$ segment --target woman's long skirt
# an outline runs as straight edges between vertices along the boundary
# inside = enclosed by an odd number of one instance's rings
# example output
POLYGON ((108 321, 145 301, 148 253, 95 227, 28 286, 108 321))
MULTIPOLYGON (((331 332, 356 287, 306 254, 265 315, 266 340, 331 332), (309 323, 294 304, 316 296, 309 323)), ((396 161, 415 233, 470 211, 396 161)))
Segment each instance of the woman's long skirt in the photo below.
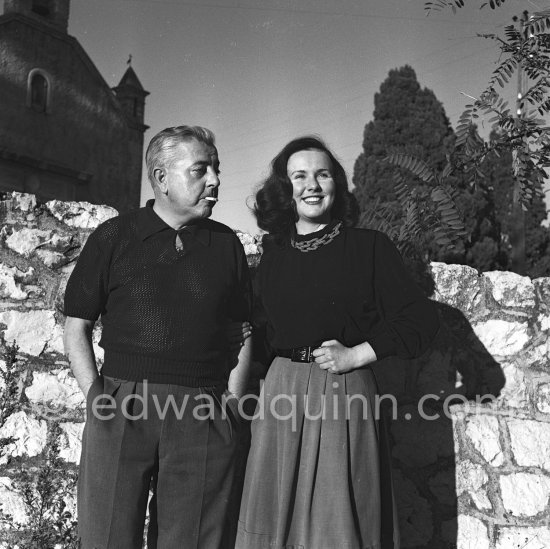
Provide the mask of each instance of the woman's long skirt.
POLYGON ((236 549, 399 549, 399 538, 391 482, 391 473, 386 436, 378 400, 376 380, 371 370, 365 367, 340 376, 323 370, 315 363, 297 363, 277 356, 268 371, 252 425, 252 439, 242 500, 236 549))

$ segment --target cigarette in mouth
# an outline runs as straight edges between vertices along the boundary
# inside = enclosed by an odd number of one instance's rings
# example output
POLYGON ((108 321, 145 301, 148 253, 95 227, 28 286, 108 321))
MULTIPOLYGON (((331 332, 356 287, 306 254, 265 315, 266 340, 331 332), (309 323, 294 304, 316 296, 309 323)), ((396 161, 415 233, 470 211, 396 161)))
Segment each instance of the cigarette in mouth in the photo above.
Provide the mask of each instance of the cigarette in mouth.
POLYGON ((213 202, 217 202, 218 200, 218 198, 212 196, 208 196, 204 198, 206 199, 204 200, 207 200, 213 202))

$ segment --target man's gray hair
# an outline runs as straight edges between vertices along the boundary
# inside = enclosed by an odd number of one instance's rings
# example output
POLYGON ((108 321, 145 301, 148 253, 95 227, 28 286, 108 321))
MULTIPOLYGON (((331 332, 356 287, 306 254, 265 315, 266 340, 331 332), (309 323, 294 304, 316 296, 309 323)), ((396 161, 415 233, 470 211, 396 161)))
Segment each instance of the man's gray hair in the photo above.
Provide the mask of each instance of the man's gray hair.
POLYGON ((180 143, 195 139, 211 147, 215 147, 215 135, 208 129, 203 127, 182 125, 183 126, 170 127, 163 130, 156 134, 151 140, 148 146, 145 157, 149 181, 154 185, 154 180, 153 173, 155 168, 164 168, 168 167, 173 157, 175 150, 180 143))

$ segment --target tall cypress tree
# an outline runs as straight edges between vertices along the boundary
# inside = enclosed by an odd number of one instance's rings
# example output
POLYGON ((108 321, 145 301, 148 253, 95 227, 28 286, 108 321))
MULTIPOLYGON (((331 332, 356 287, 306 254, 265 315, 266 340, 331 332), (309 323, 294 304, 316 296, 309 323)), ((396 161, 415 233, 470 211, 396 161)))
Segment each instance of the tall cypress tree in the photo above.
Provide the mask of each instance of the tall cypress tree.
MULTIPOLYGON (((355 163, 353 180, 356 194, 362 211, 368 214, 373 205, 392 216, 389 225, 392 229, 403 224, 405 213, 395 194, 395 173, 399 173, 416 195, 421 208, 424 201, 429 200, 431 188, 408 171, 397 168, 384 159, 391 153, 409 154, 423 161, 437 173, 441 173, 447 162, 447 155, 453 151, 455 135, 441 103, 432 91, 426 88, 422 89, 411 66, 405 66, 391 71, 375 97, 375 108, 372 121, 365 126, 362 152, 355 163)), ((507 256, 502 257, 499 225, 495 218, 494 197, 486 180, 473 188, 462 174, 450 178, 454 193, 454 202, 463 215, 465 227, 469 237, 459 241, 454 249, 438 245, 429 231, 422 231, 422 242, 418 242, 416 252, 421 251, 423 256, 433 260, 467 264, 482 270, 500 269, 507 263, 507 256)), ((367 225, 372 219, 372 215, 366 215, 367 225)), ((426 212, 418 211, 421 217, 426 212)))
MULTIPOLYGON (((421 89, 412 67, 407 66, 391 71, 375 97, 375 108, 372 121, 365 126, 362 152, 356 160, 353 180, 356 194, 362 211, 368 214, 377 208, 392 216, 384 225, 393 228, 401 226, 406 214, 396 196, 396 172, 400 173, 421 204, 430 198, 430 188, 407 170, 400 169, 385 160, 388 155, 394 153, 408 154, 421 160, 438 173, 443 169, 453 148, 455 136, 441 104, 430 89, 421 89)), ((423 231, 418 247, 429 259, 470 265, 482 271, 493 270, 511 270, 509 237, 512 226, 512 214, 511 210, 513 186, 511 153, 503 152, 500 156, 490 155, 481 166, 483 175, 479 177, 476 186, 471 185, 464 174, 451 177, 455 203, 464 216, 464 222, 468 237, 459 242, 453 250, 438 245, 429 231, 423 231)), ((550 230, 540 224, 546 217, 546 208, 542 196, 536 196, 525 216, 527 275, 534 276, 550 276, 550 230)), ((372 215, 366 215, 365 227, 373 220, 372 215)), ((494 142, 499 136, 493 133, 491 138, 494 142)))
MULTIPOLYGON (((426 88, 422 89, 412 68, 408 65, 390 71, 388 77, 382 84, 374 99, 375 107, 372 121, 366 124, 364 131, 363 150, 355 162, 353 180, 356 196, 363 211, 377 200, 392 209, 399 218, 399 210, 394 191, 395 183, 393 175, 396 169, 383 160, 388 154, 398 152, 410 154, 426 162, 437 171, 442 170, 446 162, 446 153, 450 151, 454 138, 454 134, 441 102, 437 100, 433 92, 426 88)), ((420 181, 411 177, 410 173, 402 172, 409 184, 422 185, 420 181)))

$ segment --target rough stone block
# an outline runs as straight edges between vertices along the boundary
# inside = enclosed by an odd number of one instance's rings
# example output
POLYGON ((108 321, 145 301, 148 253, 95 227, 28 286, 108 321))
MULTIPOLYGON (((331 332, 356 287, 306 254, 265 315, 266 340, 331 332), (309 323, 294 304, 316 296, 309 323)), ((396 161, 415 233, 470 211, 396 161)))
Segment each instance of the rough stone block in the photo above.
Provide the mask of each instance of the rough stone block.
POLYGON ((0 464, 6 464, 9 456, 21 456, 25 455, 31 457, 40 454, 44 449, 47 439, 47 425, 45 421, 36 419, 27 415, 25 412, 21 411, 10 416, 0 430, 0 437, 14 437, 15 441, 5 447, 5 454, 0 460, 0 464))
POLYGON ((72 244, 73 238, 72 234, 61 234, 57 231, 54 231, 48 244, 48 248, 60 252, 64 252, 72 244))
POLYGON ((529 401, 524 373, 513 363, 508 362, 506 363, 502 362, 500 365, 502 369, 505 379, 505 385, 501 392, 499 400, 501 405, 507 406, 520 409, 528 407, 529 401))
POLYGON ((102 205, 96 205, 86 202, 65 202, 57 200, 53 200, 46 203, 46 208, 55 218, 69 226, 84 229, 95 229, 98 225, 107 220, 118 215, 118 211, 111 207, 102 205))
POLYGON ((392 434, 394 439, 393 456, 408 467, 423 467, 436 462, 439 457, 448 457, 453 455, 454 450, 452 421, 442 414, 438 419, 431 421, 420 417, 417 410, 414 406, 401 406, 399 410, 399 419, 392 422, 392 434))
POLYGON ((14 230, 10 236, 6 239, 6 245, 15 252, 25 257, 33 255, 37 257, 49 268, 57 268, 65 264, 70 261, 63 253, 72 246, 72 235, 60 235, 54 231, 48 230, 33 229, 25 227, 19 230, 14 230))
POLYGON ((489 281, 493 297, 498 304, 504 307, 512 308, 516 307, 530 309, 535 306, 535 288, 530 278, 512 272, 494 271, 482 273, 482 276, 489 281))
POLYGON ((50 250, 44 250, 40 249, 35 252, 35 254, 47 267, 52 269, 56 269, 63 265, 67 264, 71 260, 64 255, 64 254, 50 250))
POLYGON ((0 509, 5 513, 10 515, 15 523, 23 525, 28 522, 28 517, 22 496, 14 490, 13 482, 11 478, 7 477, 0 477, 0 509))
POLYGON ((104 359, 104 349, 98 345, 101 338, 102 331, 102 327, 96 324, 93 331, 92 336, 92 344, 96 361, 97 363, 101 365, 104 359))
POLYGON ((504 527, 500 527, 497 534, 496 549, 546 549, 550 548, 550 530, 547 526, 538 528, 534 527, 514 527, 510 528, 504 527))
POLYGON ((490 549, 490 543, 487 526, 480 520, 471 516, 460 514, 457 518, 458 531, 455 538, 454 532, 455 528, 453 520, 443 525, 443 534, 446 539, 458 548, 463 549, 468 549, 472 548, 479 549, 490 549))
POLYGON ((62 325, 56 324, 53 329, 49 340, 47 344, 46 351, 50 353, 52 352, 60 354, 64 354, 64 348, 63 337, 64 329, 62 325))
POLYGON ((21 312, 12 310, 0 313, 0 323, 5 323, 7 327, 4 333, 4 340, 10 344, 14 339, 19 347, 20 352, 38 356, 42 353, 47 343, 51 340, 53 331, 55 326, 55 320, 53 311, 47 310, 32 310, 28 312, 21 312))
POLYGON ((27 228, 25 227, 18 230, 14 230, 11 235, 6 238, 6 245, 15 252, 28 258, 38 247, 43 245, 51 239, 52 231, 27 228))
POLYGON ((21 285, 17 283, 16 278, 17 274, 25 274, 15 267, 11 267, 1 264, 0 265, 0 299, 23 300, 27 299, 28 293, 22 289, 21 285))
POLYGON ((535 289, 541 303, 546 304, 546 309, 550 311, 550 277, 544 277, 542 278, 534 279, 533 282, 535 289))
POLYGON ((486 321, 474 324, 472 327, 476 335, 489 353, 495 356, 509 356, 517 353, 523 349, 528 343, 530 338, 528 323, 517 322, 513 322, 497 319, 491 319, 486 321))
POLYGON ((528 347, 523 357, 526 365, 530 368, 537 369, 550 373, 550 337, 543 338, 541 343, 528 347))
POLYGON ((37 203, 35 195, 31 194, 12 191, 8 196, 8 200, 10 204, 12 210, 24 212, 30 212, 36 207, 37 203))
POLYGON ((432 516, 428 501, 421 497, 413 483, 399 472, 397 472, 394 477, 395 492, 398 511, 400 531, 403 542, 402 547, 410 547, 421 546, 427 543, 431 540, 433 533, 433 527, 432 516))
POLYGON ((62 430, 60 450, 59 456, 69 462, 79 463, 80 459, 82 434, 84 426, 84 423, 76 423, 68 422, 60 424, 62 430))
POLYGON ((541 412, 546 414, 550 414, 550 383, 543 383, 537 387, 535 400, 537 409, 541 412))
POLYGON ((469 460, 458 460, 456 467, 456 489, 458 496, 467 492, 478 509, 485 510, 493 507, 483 486, 488 482, 488 476, 484 469, 479 465, 475 464, 469 460))
POLYGON ((235 232, 242 244, 246 255, 249 256, 254 256, 260 254, 258 243, 256 239, 253 235, 237 230, 235 232))
POLYGON ((439 472, 429 479, 428 483, 431 491, 436 497, 439 502, 446 505, 451 505, 456 504, 456 499, 455 476, 454 471, 445 470, 439 472))
POLYGON ((508 475, 504 475, 500 477, 500 485, 503 504, 506 510, 517 516, 534 516, 544 511, 548 504, 550 496, 550 477, 520 472, 508 475))
POLYGON ((66 290, 66 286, 70 276, 77 262, 73 262, 59 268, 56 272, 58 276, 59 285, 57 291, 55 298, 55 309, 58 310, 63 311, 64 307, 64 295, 66 290))
POLYGON ((449 265, 439 262, 431 262, 431 269, 434 278, 436 289, 434 295, 434 299, 460 309, 469 317, 477 310, 483 307, 483 291, 480 282, 480 278, 477 270, 467 266, 461 265, 449 265))
POLYGON ((58 409, 67 407, 73 409, 84 406, 84 398, 75 379, 65 369, 56 373, 34 372, 32 384, 25 389, 25 393, 30 402, 34 405, 43 405, 54 411, 58 409))
POLYGON ((550 472, 550 423, 538 422, 540 421, 514 419, 510 418, 506 420, 509 429, 511 446, 514 459, 518 465, 528 467, 533 466, 542 468, 550 472))
POLYGON ((492 504, 485 490, 481 490, 480 492, 470 492, 470 496, 473 502, 477 509, 482 510, 488 510, 492 509, 492 504))
POLYGON ((538 320, 540 327, 541 331, 550 331, 550 315, 546 314, 543 314, 539 315, 538 320))
POLYGON ((476 449, 489 464, 496 467, 501 465, 504 461, 504 456, 499 437, 499 429, 498 418, 491 416, 477 414, 479 415, 469 416, 466 421, 466 435, 476 449))

